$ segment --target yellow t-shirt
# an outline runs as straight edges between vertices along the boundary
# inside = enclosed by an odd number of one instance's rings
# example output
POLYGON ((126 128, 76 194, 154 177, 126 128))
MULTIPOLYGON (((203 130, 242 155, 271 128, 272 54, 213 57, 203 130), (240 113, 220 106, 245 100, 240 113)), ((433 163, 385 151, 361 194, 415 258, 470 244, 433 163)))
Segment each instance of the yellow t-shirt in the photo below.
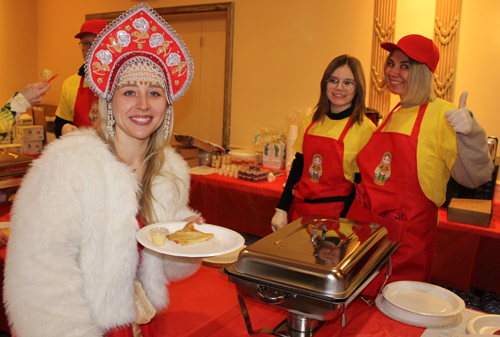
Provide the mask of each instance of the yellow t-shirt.
MULTIPOLYGON (((366 144, 370 138, 376 127, 371 120, 364 116, 361 125, 354 121, 344 139, 344 152, 343 165, 344 175, 347 180, 354 182, 354 176, 359 170, 356 160, 359 152, 366 144)), ((324 122, 316 122, 314 126, 309 130, 309 134, 317 136, 329 137, 337 140, 340 136, 349 119, 348 117, 340 120, 333 120, 325 116, 324 122)), ((303 154, 303 140, 305 131, 312 121, 313 113, 304 118, 301 131, 298 136, 293 146, 293 150, 303 154)))
MULTIPOLYGON (((457 154, 456 134, 447 121, 445 114, 446 111, 457 108, 457 106, 441 99, 436 99, 434 102, 430 102, 423 118, 418 139, 417 152, 417 166, 419 183, 425 195, 438 206, 442 205, 446 198, 446 187, 451 174, 451 169, 455 161, 457 154)), ((391 119, 381 132, 395 132, 410 135, 417 116, 420 105, 411 108, 399 109, 393 113, 391 119)))
MULTIPOLYGON (((63 84, 60 102, 56 111, 56 116, 69 121, 73 122, 74 116, 74 108, 79 87, 81 78, 78 74, 74 74, 65 80, 63 84)), ((84 88, 89 86, 85 80, 83 86, 84 88)))

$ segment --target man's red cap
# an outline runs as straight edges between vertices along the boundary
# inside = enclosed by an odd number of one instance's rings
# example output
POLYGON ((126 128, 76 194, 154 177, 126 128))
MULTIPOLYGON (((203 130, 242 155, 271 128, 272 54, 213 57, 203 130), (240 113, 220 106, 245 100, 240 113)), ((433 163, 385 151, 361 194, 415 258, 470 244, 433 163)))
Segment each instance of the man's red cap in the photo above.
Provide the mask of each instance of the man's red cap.
POLYGON ((75 35, 75 38, 81 38, 83 35, 88 34, 92 34, 99 35, 104 28, 108 25, 105 20, 99 19, 95 19, 93 20, 89 20, 83 23, 81 27, 81 29, 79 33, 75 35))

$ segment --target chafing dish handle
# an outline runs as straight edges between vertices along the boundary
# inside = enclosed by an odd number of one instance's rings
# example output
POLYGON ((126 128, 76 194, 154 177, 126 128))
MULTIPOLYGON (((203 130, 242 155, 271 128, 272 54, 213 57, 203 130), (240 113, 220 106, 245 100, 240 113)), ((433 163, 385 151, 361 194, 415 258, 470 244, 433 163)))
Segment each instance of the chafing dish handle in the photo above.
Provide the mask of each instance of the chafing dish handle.
POLYGON ((283 303, 287 300, 292 297, 292 293, 286 293, 279 295, 275 293, 271 295, 272 290, 266 291, 268 288, 264 286, 259 286, 258 290, 257 291, 258 297, 263 301, 267 303, 274 304, 279 304, 283 303))

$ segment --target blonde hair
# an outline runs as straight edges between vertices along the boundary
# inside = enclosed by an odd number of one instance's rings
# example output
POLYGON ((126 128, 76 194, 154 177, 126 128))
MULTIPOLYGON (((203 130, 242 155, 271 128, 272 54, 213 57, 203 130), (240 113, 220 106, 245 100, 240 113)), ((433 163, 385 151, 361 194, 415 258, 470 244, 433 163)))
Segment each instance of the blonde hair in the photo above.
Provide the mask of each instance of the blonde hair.
MULTIPOLYGON (((425 64, 409 58, 409 70, 408 91, 401 101, 402 105, 421 105, 435 100, 435 96, 433 88, 433 74, 430 68, 425 64)), ((387 83, 387 79, 385 75, 385 70, 388 66, 389 59, 392 57, 394 50, 388 56, 385 61, 384 76, 382 86, 386 89, 388 88, 387 83)))
MULTIPOLYGON (((175 175, 162 171, 165 161, 165 150, 168 146, 168 142, 165 139, 164 127, 160 127, 151 134, 146 152, 142 164, 144 168, 141 184, 141 190, 138 196, 137 196, 140 208, 139 212, 145 224, 159 222, 153 206, 157 201, 154 197, 152 190, 154 179, 158 176, 163 176, 171 179, 172 181, 179 180, 175 175)), ((102 98, 99 101, 99 115, 97 123, 97 134, 109 147, 112 153, 121 161, 124 161, 118 154, 116 150, 116 137, 111 138, 107 129, 108 107, 108 102, 102 98)), ((165 114, 170 107, 167 106, 165 114)))

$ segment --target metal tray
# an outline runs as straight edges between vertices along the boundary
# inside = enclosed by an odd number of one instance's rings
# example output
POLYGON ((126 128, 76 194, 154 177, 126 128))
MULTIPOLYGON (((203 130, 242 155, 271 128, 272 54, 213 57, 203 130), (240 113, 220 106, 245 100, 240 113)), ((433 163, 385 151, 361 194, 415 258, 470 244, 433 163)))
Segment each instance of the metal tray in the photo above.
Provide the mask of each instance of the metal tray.
POLYGON ((346 300, 375 269, 379 269, 399 245, 396 241, 389 240, 386 228, 377 224, 361 222, 340 218, 334 219, 325 218, 320 215, 308 215, 295 221, 249 246, 241 251, 237 262, 225 268, 226 272, 231 276, 262 284, 289 290, 309 296, 320 298, 328 298, 334 301, 346 300))

